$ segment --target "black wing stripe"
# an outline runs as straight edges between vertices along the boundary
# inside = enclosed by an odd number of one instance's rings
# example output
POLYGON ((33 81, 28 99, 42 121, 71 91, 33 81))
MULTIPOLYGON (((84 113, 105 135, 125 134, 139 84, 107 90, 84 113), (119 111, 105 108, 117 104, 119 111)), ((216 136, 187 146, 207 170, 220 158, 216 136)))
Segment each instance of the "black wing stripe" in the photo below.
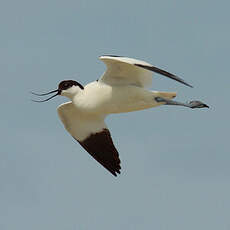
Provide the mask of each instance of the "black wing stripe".
POLYGON ((182 79, 177 76, 166 71, 153 66, 148 66, 140 64, 133 64, 136 66, 141 67, 146 69, 160 74, 168 77, 181 83, 192 88, 193 88, 193 86, 187 83, 182 79))
POLYGON ((120 169, 121 169, 120 165, 120 161, 118 152, 115 147, 112 140, 110 133, 108 129, 104 129, 99 133, 91 134, 89 137, 82 141, 78 141, 85 150, 96 160, 115 176, 117 176, 116 173, 120 173, 120 169))
POLYGON ((124 56, 112 55, 102 55, 101 57, 105 56, 106 57, 126 57, 124 56))

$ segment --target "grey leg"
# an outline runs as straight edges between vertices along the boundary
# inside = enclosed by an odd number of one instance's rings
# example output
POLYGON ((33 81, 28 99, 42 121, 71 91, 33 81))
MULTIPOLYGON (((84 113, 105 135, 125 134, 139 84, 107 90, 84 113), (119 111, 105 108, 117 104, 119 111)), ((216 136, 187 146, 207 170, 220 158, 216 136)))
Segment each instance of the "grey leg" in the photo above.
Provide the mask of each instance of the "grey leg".
POLYGON ((155 100, 158 102, 164 102, 166 106, 167 105, 174 105, 188 107, 193 109, 196 108, 202 108, 206 107, 209 108, 209 106, 200 101, 192 101, 188 103, 183 103, 175 101, 168 99, 167 99, 160 97, 155 97, 155 100))

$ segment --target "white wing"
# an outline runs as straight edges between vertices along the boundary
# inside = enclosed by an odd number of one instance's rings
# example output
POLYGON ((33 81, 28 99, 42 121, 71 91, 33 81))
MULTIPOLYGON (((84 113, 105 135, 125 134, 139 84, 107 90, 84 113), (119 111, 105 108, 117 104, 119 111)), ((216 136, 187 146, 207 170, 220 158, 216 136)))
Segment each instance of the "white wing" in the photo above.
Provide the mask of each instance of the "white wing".
POLYGON ((71 102, 67 102, 59 106, 57 109, 59 117, 67 131, 71 134, 73 138, 77 140, 86 151, 108 170, 114 175, 116 176, 116 173, 120 173, 120 161, 118 153, 114 145, 109 131, 106 126, 104 122, 104 118, 100 117, 90 116, 83 116, 79 113, 71 102))
POLYGON ((170 78, 191 87, 193 87, 187 83, 182 79, 173 74, 170 73, 166 71, 153 66, 150 64, 146 62, 126 57, 116 56, 111 56, 113 55, 109 56, 101 56, 99 59, 101 60, 106 64, 107 68, 106 72, 103 75, 99 80, 107 84, 114 85, 135 85, 141 87, 147 87, 151 86, 152 82, 152 73, 155 72, 170 78))

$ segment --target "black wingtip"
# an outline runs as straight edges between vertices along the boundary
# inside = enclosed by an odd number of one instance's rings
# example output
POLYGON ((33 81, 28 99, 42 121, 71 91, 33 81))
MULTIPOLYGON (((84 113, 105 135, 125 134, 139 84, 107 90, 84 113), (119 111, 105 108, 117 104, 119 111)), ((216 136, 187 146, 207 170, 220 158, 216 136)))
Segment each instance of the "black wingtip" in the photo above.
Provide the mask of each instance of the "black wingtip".
POLYGON ((195 87, 185 82, 180 82, 183 84, 191 88, 193 88, 195 87))
POLYGON ((121 169, 120 164, 117 169, 108 168, 107 166, 107 170, 116 177, 119 176, 117 175, 121 173, 120 170, 121 169))
POLYGON ((181 83, 189 87, 193 88, 193 86, 189 84, 179 77, 173 74, 161 69, 154 66, 139 64, 135 64, 135 66, 136 66, 146 69, 150 71, 152 71, 165 76, 181 83))
POLYGON ((120 168, 121 170, 119 155, 113 143, 109 130, 104 128, 99 132, 90 134, 88 137, 83 140, 79 141, 75 138, 86 151, 96 160, 105 168, 112 174, 117 177, 117 173, 120 173, 120 168))
POLYGON ((120 171, 115 171, 117 172, 112 173, 116 178, 120 173, 120 171), (117 173, 117 174, 116 175, 116 173, 117 173))
POLYGON ((124 56, 112 55, 101 55, 100 57, 106 56, 109 57, 126 57, 124 56))

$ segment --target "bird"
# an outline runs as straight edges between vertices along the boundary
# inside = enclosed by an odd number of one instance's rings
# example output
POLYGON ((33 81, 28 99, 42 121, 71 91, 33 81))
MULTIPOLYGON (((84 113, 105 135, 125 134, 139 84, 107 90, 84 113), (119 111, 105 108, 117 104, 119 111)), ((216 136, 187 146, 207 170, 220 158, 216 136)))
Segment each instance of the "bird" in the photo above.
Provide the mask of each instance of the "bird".
POLYGON ((105 123, 105 119, 109 114, 124 113, 147 109, 163 105, 174 105, 187 107, 192 109, 199 108, 209 108, 209 106, 198 100, 184 103, 173 100, 176 96, 176 92, 171 92, 153 91, 148 89, 152 83, 152 76, 154 72, 172 79, 192 88, 193 86, 187 83, 181 78, 173 74, 152 65, 144 61, 139 60, 122 56, 110 55, 103 55, 98 58, 104 62, 107 68, 103 75, 98 79, 84 86, 75 80, 64 80, 60 82, 57 89, 46 93, 38 94, 40 93, 30 92, 34 95, 39 96, 44 96, 56 93, 49 98, 42 100, 32 100, 36 102, 45 102, 59 95, 64 96, 71 100, 58 106, 57 113, 65 128, 76 141, 97 161, 114 176, 120 174, 121 170, 119 154, 113 142, 109 129, 105 123))

